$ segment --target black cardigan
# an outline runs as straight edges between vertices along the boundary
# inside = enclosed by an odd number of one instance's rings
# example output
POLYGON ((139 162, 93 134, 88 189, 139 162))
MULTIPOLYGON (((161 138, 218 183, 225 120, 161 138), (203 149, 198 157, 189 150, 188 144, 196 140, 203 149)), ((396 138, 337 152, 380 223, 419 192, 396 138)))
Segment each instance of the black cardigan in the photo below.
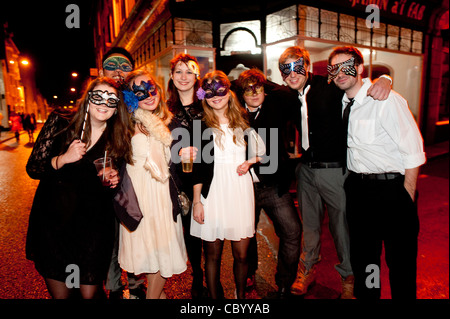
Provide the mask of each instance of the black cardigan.
MULTIPOLYGON (((199 184, 203 184, 201 193, 205 199, 208 195, 209 191, 213 177, 214 173, 214 147, 211 147, 210 153, 206 162, 205 160, 205 156, 203 153, 209 143, 214 143, 213 137, 212 130, 207 130, 208 128, 203 120, 201 122, 201 133, 203 138, 199 141, 199 137, 194 137, 194 145, 198 150, 198 154, 193 166, 192 177, 193 185, 199 184), (211 161, 208 159, 213 159, 211 161)), ((194 121, 200 121, 199 119, 194 121)))
MULTIPOLYGON (((199 151, 196 159, 194 163, 192 175, 193 185, 199 184, 203 184, 202 188, 201 193, 204 198, 207 198, 214 175, 214 149, 215 147, 213 137, 212 129, 208 129, 208 128, 203 120, 201 122, 201 134, 202 138, 200 142, 198 137, 194 137, 194 146, 198 148, 199 151)), ((247 147, 246 155, 246 159, 248 159, 248 138, 246 134, 244 137, 247 147)))

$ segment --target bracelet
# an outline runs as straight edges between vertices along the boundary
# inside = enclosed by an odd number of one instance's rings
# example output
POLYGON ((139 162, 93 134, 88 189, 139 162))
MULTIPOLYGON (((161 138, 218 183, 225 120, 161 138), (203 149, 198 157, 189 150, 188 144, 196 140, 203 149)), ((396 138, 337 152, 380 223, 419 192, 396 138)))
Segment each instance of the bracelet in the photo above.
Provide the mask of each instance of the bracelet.
POLYGON ((201 204, 203 205, 201 201, 199 201, 194 203, 193 202, 193 207, 195 207, 195 205, 200 203, 201 204))

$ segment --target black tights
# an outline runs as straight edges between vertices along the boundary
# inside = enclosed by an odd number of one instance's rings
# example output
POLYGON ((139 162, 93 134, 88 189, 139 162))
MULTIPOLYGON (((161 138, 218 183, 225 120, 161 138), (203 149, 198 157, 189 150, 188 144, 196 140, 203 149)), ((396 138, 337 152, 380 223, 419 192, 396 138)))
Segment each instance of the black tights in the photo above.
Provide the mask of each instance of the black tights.
MULTIPOLYGON (((65 283, 60 281, 48 278, 44 278, 49 292, 53 299, 68 299, 74 297, 73 292, 75 289, 67 287, 65 283)), ((81 294, 81 298, 86 299, 100 299, 105 298, 105 294, 102 285, 80 285, 79 293, 81 294)))
MULTIPOLYGON (((205 255, 206 263, 205 261, 206 282, 212 299, 217 299, 221 297, 220 270, 222 253, 223 249, 224 241, 220 240, 212 242, 203 241, 205 251, 205 255)), ((240 299, 245 299, 245 292, 248 269, 247 253, 250 241, 251 239, 247 238, 239 241, 231 241, 233 258, 233 270, 236 288, 237 298, 240 299)))

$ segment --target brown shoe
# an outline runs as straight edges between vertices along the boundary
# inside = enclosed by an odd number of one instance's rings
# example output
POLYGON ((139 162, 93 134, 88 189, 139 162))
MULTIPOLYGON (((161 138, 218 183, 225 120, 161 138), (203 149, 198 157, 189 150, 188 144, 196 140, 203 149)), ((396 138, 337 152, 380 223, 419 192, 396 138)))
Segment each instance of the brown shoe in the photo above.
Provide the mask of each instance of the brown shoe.
POLYGON ((316 269, 314 265, 312 268, 307 271, 302 267, 300 267, 304 269, 299 269, 296 280, 295 281, 291 287, 291 294, 299 296, 299 295, 303 295, 307 293, 309 287, 315 282, 316 276, 316 269))
POLYGON ((353 275, 349 275, 344 279, 342 279, 342 293, 340 297, 340 299, 356 299, 353 294, 354 286, 354 281, 355 279, 353 275))

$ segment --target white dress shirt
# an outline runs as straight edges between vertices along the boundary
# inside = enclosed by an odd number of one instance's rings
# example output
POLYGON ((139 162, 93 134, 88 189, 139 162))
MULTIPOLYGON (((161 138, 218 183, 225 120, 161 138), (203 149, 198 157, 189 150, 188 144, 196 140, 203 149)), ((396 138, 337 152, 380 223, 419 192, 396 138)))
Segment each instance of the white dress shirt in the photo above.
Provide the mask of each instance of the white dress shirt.
MULTIPOLYGON (((348 134, 347 165, 349 170, 357 173, 374 174, 393 172, 404 174, 406 169, 411 169, 419 166, 426 162, 423 146, 423 139, 406 100, 395 91, 391 91, 387 100, 383 101, 378 101, 367 95, 367 91, 372 84, 371 80, 365 80, 363 85, 355 97, 355 101, 350 112, 348 134)), ((343 111, 349 100, 346 93, 343 98, 343 111)))

